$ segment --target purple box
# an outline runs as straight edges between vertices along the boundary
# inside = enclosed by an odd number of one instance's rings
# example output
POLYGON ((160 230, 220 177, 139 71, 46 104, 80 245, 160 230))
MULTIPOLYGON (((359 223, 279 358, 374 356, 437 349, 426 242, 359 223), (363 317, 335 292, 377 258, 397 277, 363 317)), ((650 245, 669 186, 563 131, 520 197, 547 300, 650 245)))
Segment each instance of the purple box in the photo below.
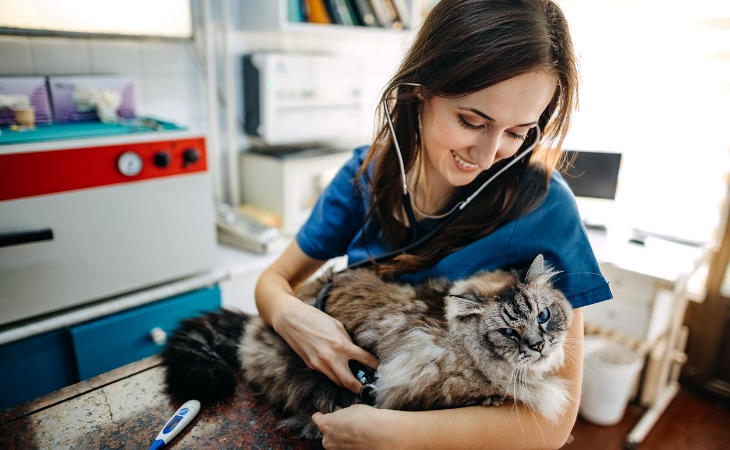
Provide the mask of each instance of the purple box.
POLYGON ((134 83, 131 78, 120 76, 51 76, 48 81, 55 119, 57 123, 84 121, 98 121, 99 118, 95 110, 85 111, 79 111, 73 101, 74 92, 79 88, 92 87, 97 87, 107 90, 118 92, 122 97, 121 103, 116 112, 120 118, 135 118, 134 83))
MULTIPOLYGON (((52 116, 47 86, 45 77, 42 76, 38 77, 0 77, 0 95, 24 95, 28 96, 30 103, 35 109, 35 119, 36 123, 48 123, 52 122, 52 116)), ((9 108, 4 107, 0 109, 0 125, 9 125, 15 123, 15 119, 14 112, 9 108)))

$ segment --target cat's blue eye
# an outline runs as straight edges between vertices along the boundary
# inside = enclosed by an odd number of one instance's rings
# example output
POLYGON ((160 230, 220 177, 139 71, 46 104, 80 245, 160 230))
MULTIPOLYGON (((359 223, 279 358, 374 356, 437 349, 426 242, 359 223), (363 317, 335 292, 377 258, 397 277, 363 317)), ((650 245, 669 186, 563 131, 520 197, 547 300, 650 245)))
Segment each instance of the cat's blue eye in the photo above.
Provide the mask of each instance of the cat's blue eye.
POLYGON ((502 328, 497 330, 505 336, 510 337, 514 337, 518 336, 518 335, 517 331, 511 328, 502 328))
POLYGON ((542 324, 546 322, 550 317, 550 312, 548 308, 544 308, 538 315, 537 318, 537 322, 538 324, 542 324))

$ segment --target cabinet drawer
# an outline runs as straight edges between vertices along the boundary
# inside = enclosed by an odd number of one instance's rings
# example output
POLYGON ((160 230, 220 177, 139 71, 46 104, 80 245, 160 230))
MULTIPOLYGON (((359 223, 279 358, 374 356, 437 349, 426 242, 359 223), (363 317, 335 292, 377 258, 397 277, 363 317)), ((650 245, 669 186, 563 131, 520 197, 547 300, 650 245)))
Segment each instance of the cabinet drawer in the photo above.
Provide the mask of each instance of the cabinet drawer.
POLYGON ((66 330, 58 330, 0 346, 0 410, 10 407, 56 390, 78 381, 73 360, 73 351, 70 339, 66 330))
POLYGON ((655 295, 655 282, 650 278, 633 273, 629 273, 611 266, 605 266, 601 265, 601 271, 606 279, 608 281, 615 298, 624 298, 636 302, 647 304, 651 302, 655 295))
POLYGON ((584 308, 584 319, 586 324, 597 325, 635 338, 642 341, 646 340, 651 311, 642 305, 617 299, 612 300, 604 301, 584 308))
POLYGON ((70 330, 76 355, 76 362, 80 379, 83 380, 162 351, 163 345, 155 343, 151 337, 151 329, 160 328, 168 334, 175 329, 181 320, 220 308, 221 302, 220 289, 216 286, 187 293, 165 300, 73 327, 70 330))

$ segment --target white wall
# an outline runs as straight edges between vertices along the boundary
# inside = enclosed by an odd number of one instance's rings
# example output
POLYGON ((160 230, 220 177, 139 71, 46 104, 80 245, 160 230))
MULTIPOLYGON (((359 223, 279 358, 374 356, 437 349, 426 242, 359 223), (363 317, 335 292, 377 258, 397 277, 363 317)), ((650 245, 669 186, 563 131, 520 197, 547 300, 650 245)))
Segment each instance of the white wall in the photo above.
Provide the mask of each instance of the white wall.
POLYGON ((566 144, 567 148, 623 152, 624 157, 614 218, 618 224, 703 240, 711 235, 720 217, 720 206, 727 188, 724 179, 730 169, 730 140, 727 133, 730 126, 730 29, 723 29, 717 18, 730 17, 730 2, 699 0, 688 2, 651 0, 560 0, 571 27, 580 60, 582 82, 580 106, 566 144))

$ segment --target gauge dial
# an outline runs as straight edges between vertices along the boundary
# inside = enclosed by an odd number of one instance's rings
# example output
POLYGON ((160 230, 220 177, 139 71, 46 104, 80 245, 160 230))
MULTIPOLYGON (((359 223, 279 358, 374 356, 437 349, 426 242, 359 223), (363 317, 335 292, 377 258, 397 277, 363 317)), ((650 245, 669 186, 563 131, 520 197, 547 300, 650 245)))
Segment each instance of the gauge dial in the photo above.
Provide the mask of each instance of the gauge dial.
POLYGON ((127 151, 120 155, 118 159, 117 164, 118 169, 123 175, 128 176, 136 176, 142 170, 143 164, 141 157, 136 153, 132 151, 127 151))

